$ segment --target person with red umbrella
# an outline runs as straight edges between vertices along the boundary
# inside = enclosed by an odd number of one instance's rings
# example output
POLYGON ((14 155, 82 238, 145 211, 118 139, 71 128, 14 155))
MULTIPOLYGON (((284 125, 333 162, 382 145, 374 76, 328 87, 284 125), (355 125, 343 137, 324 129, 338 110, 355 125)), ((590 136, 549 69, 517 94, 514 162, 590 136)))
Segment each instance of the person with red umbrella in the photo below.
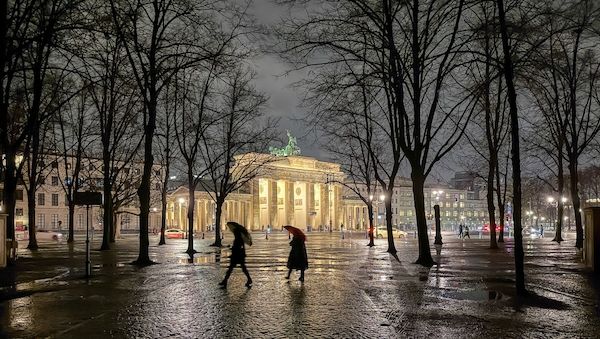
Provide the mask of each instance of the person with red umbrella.
POLYGON ((228 280, 234 268, 239 264, 247 279, 245 286, 249 288, 252 286, 252 280, 245 264, 246 253, 245 250, 245 244, 252 245, 252 240, 250 234, 245 227, 235 222, 227 222, 227 225, 234 235, 234 240, 231 249, 230 264, 223 280, 219 284, 222 288, 226 288, 228 280))
POLYGON ((307 253, 305 244, 306 238, 305 234, 299 229, 295 227, 291 226, 284 226, 293 237, 290 243, 291 249, 288 259, 287 263, 288 273, 285 279, 289 279, 291 274, 292 270, 300 270, 301 274, 299 280, 299 281, 304 282, 304 271, 308 268, 308 264, 307 253))

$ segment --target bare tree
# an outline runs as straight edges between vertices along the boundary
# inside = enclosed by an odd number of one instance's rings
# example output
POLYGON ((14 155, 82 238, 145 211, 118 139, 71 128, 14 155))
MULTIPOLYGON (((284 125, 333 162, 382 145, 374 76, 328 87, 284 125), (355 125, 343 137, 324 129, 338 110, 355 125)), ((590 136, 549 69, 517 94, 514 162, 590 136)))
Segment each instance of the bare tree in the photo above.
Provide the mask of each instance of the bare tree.
POLYGON ((173 87, 176 87, 169 83, 166 88, 164 97, 162 101, 162 107, 157 118, 158 122, 158 131, 156 140, 158 151, 158 157, 162 170, 156 181, 160 182, 161 206, 161 224, 159 245, 166 245, 165 236, 167 213, 167 197, 171 175, 172 164, 175 157, 176 148, 172 146, 174 129, 174 119, 176 115, 176 100, 173 87))
POLYGON ((228 70, 227 74, 223 76, 222 91, 223 95, 218 105, 218 118, 202 136, 201 155, 206 171, 207 180, 200 182, 216 203, 215 240, 212 246, 221 247, 221 218, 224 204, 228 195, 243 188, 260 173, 261 167, 274 160, 272 155, 260 154, 267 150, 269 145, 275 138, 276 121, 265 117, 263 109, 267 99, 253 87, 252 82, 255 74, 241 66, 228 70))
POLYGON ((201 159, 202 153, 202 142, 209 127, 215 122, 214 105, 216 90, 213 85, 217 81, 219 64, 215 60, 205 72, 195 70, 185 70, 180 72, 173 78, 174 94, 174 109, 177 113, 174 118, 174 129, 179 152, 181 155, 184 168, 183 172, 187 175, 188 203, 187 215, 188 219, 188 246, 186 253, 191 256, 196 252, 193 247, 195 200, 195 193, 197 187, 210 167, 216 165, 212 163, 206 163, 205 159, 201 159))
POLYGON ((503 74, 506 81, 507 91, 507 97, 509 105, 511 140, 512 166, 513 190, 513 220, 515 244, 514 250, 515 256, 516 292, 520 295, 526 294, 524 270, 524 255, 522 241, 522 222, 521 217, 522 213, 521 170, 520 144, 519 133, 519 120, 517 102, 517 95, 515 87, 515 80, 514 63, 512 58, 506 14, 503 0, 497 0, 498 19, 500 27, 503 55, 503 74))
POLYGON ((561 84, 568 96, 568 107, 564 112, 567 123, 567 130, 565 142, 569 173, 571 198, 576 224, 576 247, 580 249, 583 247, 583 227, 580 209, 581 205, 579 193, 579 178, 578 173, 579 159, 600 132, 600 115, 598 111, 600 102, 596 84, 600 78, 600 60, 595 56, 598 45, 596 39, 591 41, 588 36, 600 19, 600 8, 595 1, 583 0, 578 2, 564 14, 570 19, 571 36, 561 35, 560 46, 563 60, 567 69, 562 75, 561 84))
POLYGON ((82 160, 94 140, 94 134, 90 131, 97 126, 91 116, 89 100, 89 91, 83 90, 57 115, 56 122, 58 131, 54 133, 57 139, 56 143, 62 159, 64 172, 61 172, 61 167, 57 165, 57 171, 58 177, 65 180, 60 180, 61 185, 65 193, 68 207, 68 243, 74 242, 74 224, 75 204, 74 197, 81 187, 84 173, 82 160))
MULTIPOLYGON (((505 92, 504 82, 498 76, 500 69, 498 52, 499 38, 494 24, 496 13, 494 4, 489 2, 480 2, 477 10, 473 11, 476 19, 471 29, 476 33, 473 43, 473 57, 475 61, 467 74, 473 79, 475 88, 474 92, 478 99, 478 106, 483 113, 474 117, 473 124, 478 129, 474 129, 468 139, 473 149, 481 158, 485 159, 487 167, 487 174, 484 178, 487 184, 487 202, 490 230, 490 248, 497 248, 496 231, 496 215, 495 198, 496 190, 501 191, 500 183, 496 179, 496 171, 499 171, 499 158, 508 133, 508 118, 506 113, 505 92), (483 150, 480 145, 484 138, 487 149, 483 150)), ((503 220, 502 212, 498 219, 503 220)))
POLYGON ((100 146, 103 180, 102 186, 103 196, 103 238, 101 250, 110 250, 110 243, 114 241, 114 204, 113 194, 116 189, 116 183, 121 171, 130 166, 129 162, 136 154, 142 142, 142 132, 138 127, 139 118, 136 114, 141 105, 138 92, 130 79, 131 75, 123 43, 118 36, 112 34, 113 26, 110 20, 109 8, 100 8, 99 13, 104 9, 104 15, 99 15, 94 31, 89 31, 84 41, 86 46, 82 46, 81 73, 89 87, 90 103, 97 118, 100 146))
POLYGON ((133 72, 133 76, 143 103, 144 157, 144 167, 142 180, 138 190, 140 205, 140 230, 139 255, 134 264, 147 265, 152 263, 148 254, 148 223, 150 208, 150 183, 154 161, 153 142, 155 133, 158 104, 162 93, 168 83, 178 71, 190 67, 200 65, 207 60, 214 60, 216 56, 237 53, 231 50, 231 42, 237 39, 244 29, 239 30, 246 16, 244 11, 233 13, 231 17, 223 18, 221 13, 225 12, 219 1, 191 1, 153 0, 149 1, 133 0, 120 1, 110 0, 112 17, 118 35, 124 43, 128 59, 133 72), (215 22, 219 19, 227 20, 227 25, 219 25, 215 22), (229 33, 222 33, 225 27, 229 29, 229 33))
MULTIPOLYGON (((282 24, 282 38, 286 45, 282 48, 286 56, 299 67, 331 68, 354 62, 368 65, 370 77, 377 80, 381 95, 379 100, 386 123, 390 126, 387 147, 392 154, 403 154, 410 166, 419 236, 419 257, 416 262, 425 266, 433 265, 427 233, 427 224, 424 197, 424 182, 433 168, 456 144, 462 135, 474 107, 467 104, 470 96, 455 92, 451 83, 458 81, 453 77, 462 66, 459 51, 467 39, 461 32, 464 1, 443 2, 419 1, 400 2, 388 0, 373 2, 347 0, 333 3, 322 4, 317 10, 308 12, 302 19, 289 20, 282 24)), ((392 174, 399 165, 399 157, 390 167, 388 178, 396 177, 392 174)), ((393 186, 393 182, 382 180, 387 185, 386 190, 393 186)), ((386 220, 391 218, 386 212, 386 220)))
MULTIPOLYGON (((39 135, 42 124, 57 108, 60 102, 53 102, 53 108, 48 109, 43 106, 50 101, 44 96, 53 95, 47 84, 58 84, 62 82, 47 75, 53 71, 55 77, 60 75, 60 71, 56 72, 53 63, 54 52, 60 44, 61 32, 71 29, 76 25, 71 14, 76 11, 80 1, 70 0, 48 0, 44 1, 3 1, 0 7, 0 70, 0 81, 2 88, 0 95, 0 136, 3 153, 6 159, 6 165, 4 169, 4 205, 8 211, 7 226, 7 236, 14 239, 14 221, 15 195, 18 179, 21 175, 22 162, 16 161, 20 152, 39 149, 39 135), (28 145, 24 146, 25 141, 28 145)), ((37 155, 33 154, 29 158, 34 164, 38 162, 37 155)), ((29 231, 35 233, 35 219, 29 231)), ((31 166, 29 170, 37 170, 38 166, 31 166)), ((36 247, 32 241, 32 248, 36 247)))

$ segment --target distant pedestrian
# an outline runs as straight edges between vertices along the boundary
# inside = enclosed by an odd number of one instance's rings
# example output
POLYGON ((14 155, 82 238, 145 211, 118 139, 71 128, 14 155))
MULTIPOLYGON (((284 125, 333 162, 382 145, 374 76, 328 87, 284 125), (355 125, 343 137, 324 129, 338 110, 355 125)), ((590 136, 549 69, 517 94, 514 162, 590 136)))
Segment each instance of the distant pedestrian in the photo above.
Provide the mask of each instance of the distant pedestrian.
POLYGON ((459 232, 458 234, 459 238, 463 238, 463 225, 461 224, 459 224, 459 232))
POLYGON ((252 280, 246 266, 245 261, 246 255, 245 248, 245 244, 251 245, 252 243, 250 236, 246 229, 239 224, 232 222, 228 222, 227 225, 230 228, 234 235, 234 240, 231 249, 230 264, 223 280, 219 284, 222 288, 226 288, 228 280, 234 268, 239 264, 243 272, 247 278, 246 287, 252 287, 252 280))
POLYGON ((464 228, 464 233, 463 238, 468 237, 470 240, 469 229, 467 225, 465 225, 464 228))
POLYGON ((540 238, 543 238, 544 236, 544 229, 543 225, 540 225, 540 238))
POLYGON ((292 226, 285 226, 288 230, 293 236, 293 237, 290 243, 291 249, 289 254, 287 263, 288 273, 285 279, 289 279, 291 274, 292 270, 300 270, 300 276, 299 281, 304 282, 304 271, 308 268, 308 264, 307 253, 305 243, 306 237, 301 230, 292 226))

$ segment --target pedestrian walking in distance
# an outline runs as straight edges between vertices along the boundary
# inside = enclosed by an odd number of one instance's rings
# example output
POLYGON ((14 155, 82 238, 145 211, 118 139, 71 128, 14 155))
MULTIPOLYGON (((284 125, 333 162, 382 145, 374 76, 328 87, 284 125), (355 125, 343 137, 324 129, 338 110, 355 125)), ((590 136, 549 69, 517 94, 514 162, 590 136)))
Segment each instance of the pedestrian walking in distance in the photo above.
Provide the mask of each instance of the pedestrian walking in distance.
POLYGON ((540 233, 539 231, 540 235, 540 238, 543 238, 544 236, 544 229, 543 225, 540 225, 540 233))
POLYGON ((290 243, 291 248, 287 263, 288 273, 285 279, 289 279, 292 272, 292 270, 300 270, 300 276, 299 281, 304 282, 304 272, 308 267, 308 263, 306 247, 305 245, 306 237, 303 232, 299 229, 292 226, 284 226, 293 236, 293 237, 290 243))
POLYGON ((463 238, 468 237, 470 240, 469 230, 468 226, 465 225, 464 228, 464 234, 463 238))
POLYGON ((246 228, 239 224, 234 222, 228 222, 227 225, 234 235, 234 240, 231 249, 230 264, 224 278, 219 284, 222 288, 226 288, 228 280, 234 268, 239 264, 243 272, 247 276, 247 281, 245 285, 248 288, 252 286, 252 280, 246 266, 245 261, 246 256, 245 247, 246 244, 251 245, 252 241, 249 233, 246 228))
POLYGON ((459 231, 458 235, 460 239, 461 238, 463 237, 463 225, 461 224, 459 224, 459 231))

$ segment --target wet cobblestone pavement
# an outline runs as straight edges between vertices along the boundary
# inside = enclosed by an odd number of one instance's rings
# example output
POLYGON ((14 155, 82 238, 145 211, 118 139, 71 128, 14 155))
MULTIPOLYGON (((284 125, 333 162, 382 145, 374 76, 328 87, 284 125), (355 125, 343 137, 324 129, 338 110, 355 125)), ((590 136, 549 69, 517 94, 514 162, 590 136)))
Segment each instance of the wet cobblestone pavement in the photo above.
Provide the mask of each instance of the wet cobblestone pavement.
MULTIPOLYGON (((385 241, 377 239, 375 248, 367 248, 364 236, 357 234, 342 240, 339 233, 309 233, 307 242, 309 265, 304 283, 299 282, 296 274, 288 281, 284 279, 289 248, 287 234, 275 233, 267 241, 262 234, 254 234, 255 244, 247 250, 247 263, 254 282, 251 289, 244 288, 245 278, 237 267, 226 290, 219 289, 217 283, 221 280, 229 261, 229 250, 209 247, 211 239, 197 240, 195 246, 199 252, 192 261, 186 256, 187 240, 168 240, 167 246, 156 246, 157 238, 151 237, 151 258, 160 263, 142 269, 128 264, 137 257, 137 238, 129 236, 118 241, 114 249, 106 252, 93 251, 93 277, 88 281, 82 279, 84 266, 84 243, 80 240, 71 248, 66 244, 44 244, 35 254, 21 248, 18 265, 0 273, 1 297, 0 337, 104 338, 108 337, 171 338, 470 338, 508 337, 513 338, 600 338, 598 279, 587 273, 579 262, 572 237, 560 245, 546 239, 526 239, 526 280, 528 289, 535 293, 531 298, 521 299, 514 296, 514 267, 511 241, 496 250, 490 250, 486 239, 460 239, 445 233, 443 248, 432 248, 433 257, 440 264, 428 269, 412 264, 418 255, 415 239, 396 241, 400 262, 385 252, 387 248, 385 241)), ((223 240, 227 246, 231 239, 223 240)))

